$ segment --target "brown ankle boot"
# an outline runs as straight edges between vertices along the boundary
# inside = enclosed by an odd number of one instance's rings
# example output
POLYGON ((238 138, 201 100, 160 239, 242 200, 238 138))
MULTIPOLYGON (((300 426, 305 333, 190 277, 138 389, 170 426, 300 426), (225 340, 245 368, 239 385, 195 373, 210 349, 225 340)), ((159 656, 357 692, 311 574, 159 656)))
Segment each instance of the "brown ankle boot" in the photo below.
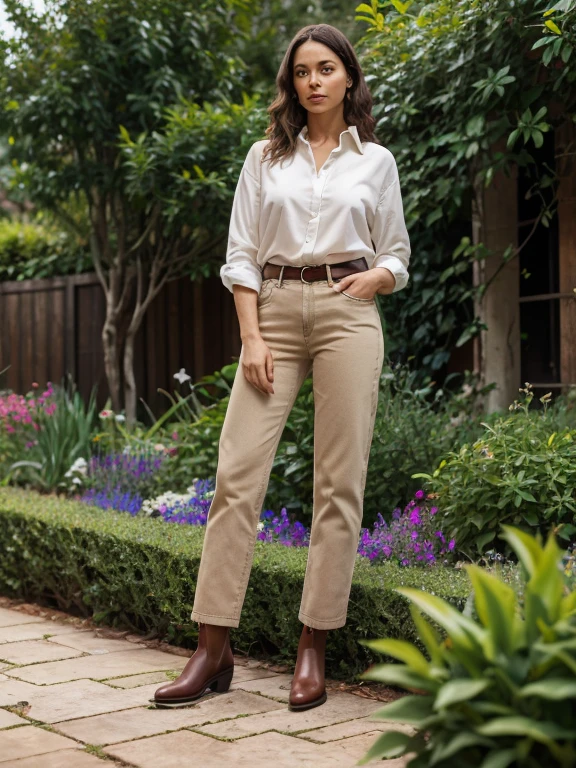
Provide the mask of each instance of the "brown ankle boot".
POLYGON ((305 710, 323 704, 327 698, 325 687, 325 650, 327 630, 319 630, 304 625, 299 643, 297 661, 290 691, 289 710, 305 710))
POLYGON ((208 688, 219 693, 225 692, 229 689, 234 669, 234 659, 229 638, 229 627, 205 624, 201 623, 199 630, 199 639, 197 649, 187 663, 179 677, 174 681, 161 687, 155 691, 154 697, 151 701, 158 706, 176 706, 199 699, 208 688))

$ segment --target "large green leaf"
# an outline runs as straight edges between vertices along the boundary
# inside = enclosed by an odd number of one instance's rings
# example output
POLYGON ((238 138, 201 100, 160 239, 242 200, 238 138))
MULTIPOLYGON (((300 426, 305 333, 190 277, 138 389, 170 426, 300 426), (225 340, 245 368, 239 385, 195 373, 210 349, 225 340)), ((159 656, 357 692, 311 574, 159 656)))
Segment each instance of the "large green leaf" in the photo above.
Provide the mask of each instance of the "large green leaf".
POLYGON ((444 684, 439 691, 434 704, 434 709, 437 710, 457 704, 463 701, 467 701, 472 699, 490 687, 491 683, 488 679, 469 680, 465 679, 455 679, 444 684))
POLYGON ((550 700, 576 699, 576 680, 571 680, 560 678, 556 679, 550 678, 527 684, 519 692, 519 696, 524 698, 534 696, 550 700))
POLYGON ((431 693, 436 693, 440 686, 438 682, 433 681, 412 671, 408 666, 400 664, 379 664, 369 668, 366 672, 362 673, 359 677, 400 686, 407 689, 421 689, 431 693))
POLYGON ((399 588, 395 591, 406 596, 426 614, 446 630, 452 643, 452 649, 471 674, 479 674, 484 655, 483 647, 487 640, 486 630, 479 626, 471 619, 462 614, 448 603, 437 596, 424 593, 420 590, 412 588, 399 588))
POLYGON ((388 759, 401 756, 405 753, 407 747, 412 738, 403 732, 390 731, 381 735, 368 751, 356 764, 363 765, 374 759, 388 759))
POLYGON ((518 736, 527 737, 544 744, 548 745, 555 739, 576 739, 576 730, 564 728, 553 722, 545 721, 541 722, 527 717, 516 716, 510 717, 497 718, 481 725, 476 728, 477 732, 486 736, 518 736))
POLYGON ((434 766, 457 755, 460 752, 474 746, 480 746, 490 748, 496 746, 494 741, 470 731, 463 731, 455 734, 453 738, 439 741, 431 756, 429 764, 430 767, 434 766))
POLYGON ((418 632, 419 638, 423 643, 434 665, 439 668, 445 666, 440 645, 440 639, 438 634, 428 621, 424 617, 415 604, 410 604, 410 612, 418 632))
POLYGON ((386 705, 377 711, 370 717, 380 720, 418 725, 425 718, 429 717, 433 711, 432 707, 434 699, 432 696, 414 695, 408 695, 386 705))
POLYGON ((514 622, 516 610, 516 597, 513 589, 491 574, 476 565, 467 565, 466 569, 473 585, 475 604, 478 615, 484 626, 489 629, 493 641, 494 651, 500 651, 509 654, 513 651, 514 637, 514 622))
POLYGON ((413 671, 426 677, 431 677, 430 670, 430 663, 416 647, 411 643, 402 640, 388 639, 380 639, 363 641, 363 644, 379 652, 397 659, 408 665, 413 671))
POLYGON ((518 755, 516 749, 505 749, 491 752, 478 768, 506 768, 512 764, 517 759, 518 755))

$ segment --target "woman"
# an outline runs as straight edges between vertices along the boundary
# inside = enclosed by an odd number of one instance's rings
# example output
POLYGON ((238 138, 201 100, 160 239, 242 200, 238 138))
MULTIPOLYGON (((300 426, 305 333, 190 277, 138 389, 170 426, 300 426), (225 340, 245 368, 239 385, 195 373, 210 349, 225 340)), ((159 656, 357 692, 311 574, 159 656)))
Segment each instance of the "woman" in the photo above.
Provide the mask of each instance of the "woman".
POLYGON ((198 648, 177 680, 156 690, 154 702, 161 706, 182 704, 199 698, 208 687, 219 692, 228 690, 234 669, 228 628, 238 626, 251 566, 258 521, 280 435, 304 378, 312 371, 315 408, 313 520, 299 618, 303 625, 288 706, 294 710, 307 709, 325 702, 324 659, 327 630, 344 626, 362 518, 363 497, 384 351, 382 328, 374 296, 400 290, 407 284, 410 251, 395 160, 373 135, 372 100, 353 49, 346 37, 330 24, 306 26, 296 34, 285 55, 277 77, 278 96, 268 109, 271 118, 266 140, 256 141, 247 153, 234 196, 226 260, 220 279, 233 294, 241 332, 242 348, 220 441, 215 493, 209 513, 191 619, 200 623, 198 648))

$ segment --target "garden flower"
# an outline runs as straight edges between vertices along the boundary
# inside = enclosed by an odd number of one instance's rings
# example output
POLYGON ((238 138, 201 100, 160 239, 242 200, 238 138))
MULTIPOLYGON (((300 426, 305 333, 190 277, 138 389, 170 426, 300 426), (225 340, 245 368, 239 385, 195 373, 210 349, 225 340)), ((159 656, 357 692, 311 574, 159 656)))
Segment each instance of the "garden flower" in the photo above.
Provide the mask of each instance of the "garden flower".
POLYGON ((114 412, 111 410, 103 409, 99 414, 100 419, 105 419, 110 418, 114 416, 114 412))
POLYGON ((186 372, 184 368, 181 368, 179 372, 175 374, 174 373, 174 378, 178 380, 180 384, 182 384, 186 382, 191 380, 191 378, 186 372))

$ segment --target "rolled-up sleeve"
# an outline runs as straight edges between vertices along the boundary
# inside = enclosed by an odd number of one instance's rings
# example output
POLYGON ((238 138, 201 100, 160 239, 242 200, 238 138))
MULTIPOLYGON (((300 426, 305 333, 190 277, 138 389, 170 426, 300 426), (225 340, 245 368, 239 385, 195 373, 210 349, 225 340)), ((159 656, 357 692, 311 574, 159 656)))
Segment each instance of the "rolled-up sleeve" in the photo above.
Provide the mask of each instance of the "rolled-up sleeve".
POLYGON ((226 257, 226 263, 220 268, 220 276, 224 286, 233 292, 233 284, 239 284, 259 292, 261 287, 262 277, 257 261, 259 245, 260 178, 259 162, 255 146, 253 144, 245 159, 236 188, 232 207, 226 257))
POLYGON ((406 286, 409 278, 408 268, 411 251, 409 238, 405 222, 397 167, 394 161, 384 190, 381 194, 377 207, 371 232, 371 236, 375 249, 375 256, 372 267, 383 267, 388 269, 393 273, 396 282, 393 292, 399 291, 406 286))

